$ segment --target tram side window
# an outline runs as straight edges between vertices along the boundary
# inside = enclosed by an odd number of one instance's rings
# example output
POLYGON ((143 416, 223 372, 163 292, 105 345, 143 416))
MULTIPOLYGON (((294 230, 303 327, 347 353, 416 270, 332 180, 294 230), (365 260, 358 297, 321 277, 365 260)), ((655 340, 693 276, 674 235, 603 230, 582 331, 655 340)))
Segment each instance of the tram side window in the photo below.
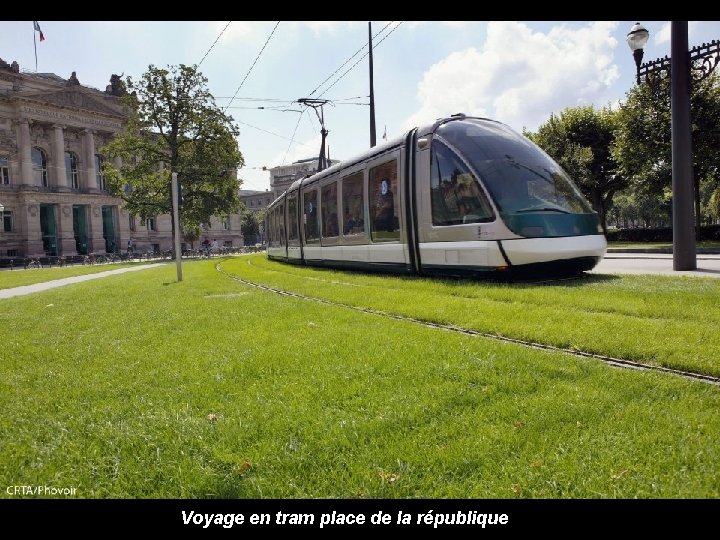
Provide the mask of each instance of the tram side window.
POLYGON ((297 221, 297 194, 288 197, 288 237, 289 241, 294 241, 295 244, 299 238, 299 233, 297 221))
POLYGON ((337 207, 337 182, 334 182, 322 188, 321 197, 321 212, 323 228, 322 229, 322 235, 324 238, 331 237, 337 237, 339 233, 337 207))
POLYGON ((391 241, 398 240, 400 236, 398 213, 398 205, 397 160, 393 159, 381 165, 371 168, 369 172, 369 192, 371 194, 370 209, 372 241, 391 241))
POLYGON ((283 247, 286 245, 285 230, 285 202, 283 201, 279 207, 279 213, 278 218, 279 226, 280 242, 280 246, 283 247))
POLYGON ((317 190, 313 189, 312 191, 303 193, 303 203, 304 215, 303 219, 305 230, 305 242, 312 243, 319 241, 318 211, 317 198, 317 190))
POLYGON ((268 218, 269 240, 269 246, 276 247, 277 235, 276 212, 274 208, 269 212, 268 218))
POLYGON ((431 195, 432 223, 436 226, 443 226, 469 223, 488 222, 494 219, 492 209, 477 180, 464 163, 456 154, 440 141, 435 140, 432 147, 431 162, 432 171, 431 178, 431 195))
POLYGON ((343 232, 345 236, 364 234, 364 215, 363 192, 363 172, 361 171, 344 178, 342 182, 343 232))

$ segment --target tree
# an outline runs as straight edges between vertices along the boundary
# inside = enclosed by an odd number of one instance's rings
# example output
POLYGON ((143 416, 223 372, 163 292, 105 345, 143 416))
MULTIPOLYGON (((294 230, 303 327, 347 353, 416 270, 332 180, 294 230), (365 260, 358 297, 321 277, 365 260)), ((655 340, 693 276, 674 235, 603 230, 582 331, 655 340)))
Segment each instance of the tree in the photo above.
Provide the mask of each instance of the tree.
MULTIPOLYGON (((618 131, 611 151, 622 173, 632 180, 633 189, 658 194, 671 189, 672 181, 672 162, 670 84, 668 79, 663 79, 654 84, 643 83, 632 88, 626 94, 626 100, 620 107, 617 117, 618 131)), ((720 158, 718 151, 720 144, 720 78, 715 74, 702 81, 693 83, 691 97, 691 125, 694 181, 696 227, 701 225, 701 207, 708 204, 711 195, 720 184, 720 158)))
POLYGON ((183 237, 186 242, 190 242, 190 248, 194 250, 194 242, 200 239, 200 225, 185 225, 183 228, 183 237))
POLYGON ((552 115, 547 123, 540 126, 537 133, 524 133, 532 140, 547 152, 571 177, 599 215, 602 226, 606 231, 606 216, 616 192, 624 188, 627 184, 626 177, 618 173, 616 164, 610 153, 610 147, 615 135, 615 114, 609 107, 601 110, 595 110, 592 105, 573 108, 567 108, 558 115, 552 115))
POLYGON ((246 240, 252 238, 258 239, 260 232, 260 226, 264 218, 264 211, 246 211, 248 212, 243 212, 241 226, 241 230, 246 240))
POLYGON ((129 212, 145 220, 150 216, 172 213, 171 186, 171 173, 176 171, 181 187, 182 201, 181 224, 187 231, 193 231, 202 223, 209 223, 211 215, 225 215, 238 212, 240 205, 237 169, 245 163, 235 138, 239 132, 232 119, 216 106, 213 97, 206 88, 207 80, 197 70, 197 66, 181 65, 161 69, 151 65, 137 83, 127 76, 126 86, 131 93, 122 98, 129 111, 129 118, 125 130, 103 148, 103 152, 111 158, 121 158, 120 167, 107 160, 103 167, 109 188, 114 195, 123 199, 129 212))
POLYGON ((670 193, 662 195, 640 191, 625 190, 614 197, 613 205, 608 214, 609 221, 614 221, 617 227, 627 228, 650 227, 667 227, 671 219, 670 210, 671 206, 670 193))

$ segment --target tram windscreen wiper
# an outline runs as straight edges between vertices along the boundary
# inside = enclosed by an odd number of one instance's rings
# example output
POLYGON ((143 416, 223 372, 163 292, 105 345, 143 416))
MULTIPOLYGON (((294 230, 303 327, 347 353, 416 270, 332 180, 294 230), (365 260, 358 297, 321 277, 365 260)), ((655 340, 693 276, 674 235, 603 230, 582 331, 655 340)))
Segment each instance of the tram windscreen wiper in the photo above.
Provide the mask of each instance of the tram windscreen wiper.
POLYGON ((555 212, 568 214, 572 212, 556 207, 529 207, 531 208, 526 208, 514 211, 517 213, 541 212, 555 212))

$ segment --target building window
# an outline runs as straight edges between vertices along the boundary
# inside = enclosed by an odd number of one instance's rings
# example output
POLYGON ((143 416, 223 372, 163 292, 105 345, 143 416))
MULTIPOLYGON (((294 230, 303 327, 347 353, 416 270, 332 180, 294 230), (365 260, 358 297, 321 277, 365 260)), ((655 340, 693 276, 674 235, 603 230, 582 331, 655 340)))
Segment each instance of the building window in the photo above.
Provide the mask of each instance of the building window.
POLYGON ((43 150, 33 147, 31 153, 31 157, 33 168, 35 184, 40 185, 44 187, 48 187, 47 161, 46 156, 43 150))
POLYGON ((129 217, 129 230, 135 232, 136 230, 136 223, 135 216, 131 215, 129 217))
POLYGON ((229 216, 225 216, 222 221, 223 229, 225 230, 229 230, 230 228, 230 220, 229 216))
POLYGON ((8 158, 4 157, 0 157, 0 184, 7 185, 10 183, 9 178, 9 163, 8 158))
POLYGON ((148 231, 157 231, 155 217, 150 217, 146 219, 146 227, 148 231))
POLYGON ((77 157, 73 152, 65 151, 65 163, 66 173, 68 184, 71 188, 75 189, 79 189, 79 181, 78 174, 77 157))
POLYGON ((107 190, 105 175, 103 174, 102 167, 104 162, 104 158, 99 154, 95 154, 95 161, 96 173, 97 185, 100 190, 107 190))
POLYGON ((13 228, 13 216, 12 211, 5 210, 2 214, 2 230, 5 232, 12 232, 13 228))

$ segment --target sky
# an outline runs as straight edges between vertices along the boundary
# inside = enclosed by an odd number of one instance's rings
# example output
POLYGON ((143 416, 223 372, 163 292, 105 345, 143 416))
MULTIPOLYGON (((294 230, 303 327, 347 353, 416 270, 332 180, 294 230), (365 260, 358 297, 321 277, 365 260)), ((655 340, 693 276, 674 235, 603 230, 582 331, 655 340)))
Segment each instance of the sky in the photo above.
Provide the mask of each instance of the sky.
MULTIPOLYGON (((456 113, 493 118, 521 132, 525 129, 532 131, 567 108, 593 104, 594 108, 616 107, 635 83, 636 67, 625 38, 635 21, 72 21, 39 20, 43 41, 31 21, 0 21, 0 58, 9 63, 17 61, 22 72, 54 73, 67 79, 74 71, 81 84, 104 90, 113 73, 138 80, 151 66, 198 65, 218 106, 232 116, 239 129, 238 143, 246 164, 238 171, 242 189, 269 190, 269 168, 319 156, 321 111, 328 134, 326 142, 331 159, 347 159, 370 148, 370 87, 368 46, 369 22, 373 36, 373 82, 377 144, 401 135, 407 130, 422 123, 456 113), (320 110, 297 101, 305 98, 329 100, 320 110)), ((644 62, 670 54, 670 23, 666 21, 640 21, 650 31, 644 62)), ((688 48, 720 38, 720 21, 688 22, 688 48)))

